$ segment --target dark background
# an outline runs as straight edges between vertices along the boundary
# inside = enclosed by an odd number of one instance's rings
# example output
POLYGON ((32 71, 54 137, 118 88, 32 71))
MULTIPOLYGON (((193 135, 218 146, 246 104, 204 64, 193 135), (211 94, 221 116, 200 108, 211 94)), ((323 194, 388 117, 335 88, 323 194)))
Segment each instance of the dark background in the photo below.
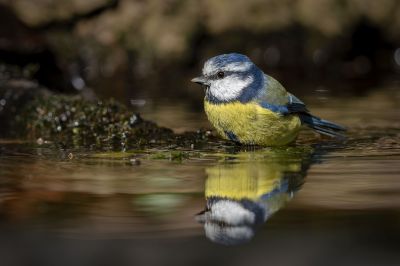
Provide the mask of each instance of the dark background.
POLYGON ((190 78, 199 73, 204 61, 211 56, 223 53, 238 52, 246 54, 266 72, 274 76, 293 92, 299 94, 320 90, 342 95, 361 95, 383 83, 397 84, 400 78, 400 2, 395 0, 376 1, 372 0, 323 0, 312 0, 296 1, 292 0, 210 1, 155 0, 151 1, 109 0, 63 1, 33 0, 0 0, 0 48, 1 76, 3 80, 12 77, 30 77, 52 90, 71 93, 89 88, 101 97, 113 97, 123 102, 133 99, 162 98, 187 102, 195 110, 201 109, 201 90, 193 90, 189 82, 190 78))

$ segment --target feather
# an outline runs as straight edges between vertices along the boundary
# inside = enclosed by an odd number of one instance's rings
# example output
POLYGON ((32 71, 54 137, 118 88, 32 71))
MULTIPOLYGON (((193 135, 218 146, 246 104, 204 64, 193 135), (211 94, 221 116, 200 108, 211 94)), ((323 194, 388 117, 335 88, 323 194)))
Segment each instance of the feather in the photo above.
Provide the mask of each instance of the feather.
POLYGON ((319 133, 332 137, 342 138, 346 137, 343 134, 346 129, 346 128, 334 123, 320 118, 312 115, 308 113, 299 113, 299 116, 302 123, 313 129, 319 133))
POLYGON ((302 123, 313 129, 319 133, 327 136, 340 138, 344 138, 343 132, 347 130, 344 127, 312 115, 303 102, 292 94, 287 92, 281 84, 270 76, 266 76, 267 81, 266 86, 265 93, 260 95, 257 100, 260 106, 276 113, 283 115, 287 115, 294 114, 298 115, 302 123))

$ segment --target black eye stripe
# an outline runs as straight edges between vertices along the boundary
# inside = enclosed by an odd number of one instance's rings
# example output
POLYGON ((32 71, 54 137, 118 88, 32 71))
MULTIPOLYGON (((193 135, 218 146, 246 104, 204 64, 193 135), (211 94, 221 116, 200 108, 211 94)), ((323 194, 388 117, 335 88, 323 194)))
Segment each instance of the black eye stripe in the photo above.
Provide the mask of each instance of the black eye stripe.
POLYGON ((238 72, 230 71, 217 71, 217 72, 213 74, 208 76, 208 79, 213 80, 221 79, 218 75, 219 72, 223 72, 224 74, 223 78, 224 77, 228 77, 227 76, 235 74, 239 74, 238 72))

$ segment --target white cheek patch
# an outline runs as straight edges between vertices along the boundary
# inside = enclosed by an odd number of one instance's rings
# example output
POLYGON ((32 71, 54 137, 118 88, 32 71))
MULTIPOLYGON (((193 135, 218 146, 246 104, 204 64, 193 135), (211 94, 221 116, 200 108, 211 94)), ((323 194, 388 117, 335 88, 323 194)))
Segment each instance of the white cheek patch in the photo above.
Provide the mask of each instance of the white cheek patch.
POLYGON ((228 76, 220 80, 216 80, 211 83, 210 89, 210 93, 217 99, 221 101, 229 101, 237 99, 245 88, 250 85, 253 81, 253 77, 250 76, 244 79, 234 75, 232 76, 228 76))

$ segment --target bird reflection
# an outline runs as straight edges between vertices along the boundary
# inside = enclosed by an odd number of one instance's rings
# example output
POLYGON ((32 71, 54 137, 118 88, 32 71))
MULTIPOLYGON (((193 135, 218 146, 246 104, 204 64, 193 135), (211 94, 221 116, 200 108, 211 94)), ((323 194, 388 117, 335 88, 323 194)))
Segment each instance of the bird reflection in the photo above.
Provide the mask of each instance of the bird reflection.
POLYGON ((255 234, 257 228, 265 222, 276 212, 286 204, 301 187, 305 180, 306 173, 311 163, 311 151, 299 151, 290 149, 288 150, 273 150, 243 153, 225 156, 219 164, 206 169, 207 177, 205 184, 206 209, 196 215, 196 220, 204 225, 205 234, 207 238, 214 242, 227 245, 241 244, 251 240, 255 234))

